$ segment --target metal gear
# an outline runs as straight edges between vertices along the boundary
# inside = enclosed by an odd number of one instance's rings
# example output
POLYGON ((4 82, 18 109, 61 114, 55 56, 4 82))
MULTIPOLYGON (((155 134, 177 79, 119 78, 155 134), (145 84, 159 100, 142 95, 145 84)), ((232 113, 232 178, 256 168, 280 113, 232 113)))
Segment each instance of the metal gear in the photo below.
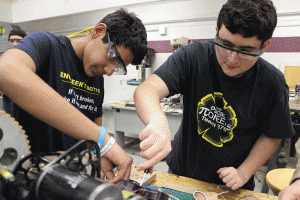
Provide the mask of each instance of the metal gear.
MULTIPOLYGON (((29 142, 28 137, 23 129, 15 119, 8 114, 6 113, 2 110, 0 110, 0 169, 5 168, 11 171, 13 171, 16 165, 21 158, 29 154, 31 154, 29 142)), ((25 164, 26 165, 30 163, 25 164)))

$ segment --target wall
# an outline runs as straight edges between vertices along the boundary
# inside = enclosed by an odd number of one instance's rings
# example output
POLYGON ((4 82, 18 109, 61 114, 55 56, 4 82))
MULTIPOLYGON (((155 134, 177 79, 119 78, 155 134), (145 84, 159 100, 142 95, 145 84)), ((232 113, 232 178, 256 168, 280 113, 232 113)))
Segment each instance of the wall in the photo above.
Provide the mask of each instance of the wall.
POLYGON ((12 5, 11 1, 7 0, 0 0, 0 28, 2 28, 6 29, 6 33, 0 33, 0 55, 1 57, 2 53, 8 49, 7 35, 7 31, 8 23, 12 22, 12 5))
MULTIPOLYGON (((191 40, 213 39, 215 35, 216 20, 218 15, 216 11, 212 14, 206 13, 205 16, 197 17, 200 15, 194 14, 195 18, 189 17, 184 19, 185 15, 180 15, 181 17, 174 17, 173 19, 169 18, 165 21, 161 20, 166 18, 157 12, 153 15, 156 16, 154 23, 146 22, 146 25, 149 43, 153 42, 157 45, 148 45, 152 48, 155 48, 158 53, 156 53, 153 63, 153 71, 159 67, 171 54, 171 46, 168 42, 174 37, 183 36, 193 39, 191 40), (166 27, 166 35, 160 35, 158 31, 158 27, 166 27), (164 47, 168 45, 168 49, 164 47)), ((273 64, 283 72, 284 72, 284 65, 300 65, 300 16, 298 12, 287 9, 287 12, 278 13, 278 25, 274 32, 274 33, 271 45, 269 49, 262 57, 273 64)), ((111 89, 112 84, 114 89, 109 91, 106 90, 106 95, 105 100, 110 101, 127 99, 132 98, 133 93, 132 89, 129 91, 128 88, 118 89, 118 82, 113 82, 114 78, 109 77, 105 89, 111 89), (117 94, 122 91, 124 95, 118 96, 117 94), (123 91, 128 91, 127 95, 123 91)), ((190 9, 189 16, 192 12, 193 8, 190 9)), ((300 7, 299 1, 297 5, 299 9, 300 7)), ((222 6, 215 6, 220 8, 222 6)))
MULTIPOLYGON (((42 0, 15 0, 16 4, 13 5, 13 18, 17 24, 23 28, 28 33, 38 30, 45 30, 57 34, 62 34, 66 35, 92 26, 99 22, 102 17, 120 7, 127 8, 128 11, 136 13, 142 20, 147 30, 149 45, 151 44, 157 51, 153 61, 153 70, 160 66, 167 58, 171 54, 169 41, 174 37, 181 36, 189 37, 193 40, 213 39, 215 35, 215 29, 217 16, 220 8, 227 0, 201 0, 187 1, 183 0, 147 1, 126 1, 126 5, 122 4, 123 1, 108 1, 118 3, 109 5, 102 0, 103 4, 95 4, 96 0, 86 0, 87 4, 94 2, 93 6, 79 4, 80 0, 71 0, 51 1, 51 9, 47 10, 50 5, 50 1, 42 0), (25 4, 39 6, 39 9, 35 9, 26 7, 31 13, 17 12, 25 8, 20 5, 25 4), (166 35, 160 35, 158 31, 160 27, 166 27, 166 35), (64 9, 63 5, 67 5, 68 8, 64 9), (98 7, 102 9, 94 9, 98 7)), ((271 51, 266 52, 262 57, 270 62, 283 71, 286 64, 295 64, 300 65, 300 56, 299 52, 300 44, 300 1, 296 0, 273 0, 274 4, 277 8, 278 16, 278 25, 274 33, 274 37, 272 41, 271 51)), ((105 101, 111 101, 126 100, 132 98, 136 86, 130 86, 126 84, 126 80, 135 78, 137 73, 134 66, 128 66, 128 75, 124 76, 113 76, 109 77, 105 76, 105 101)))
POLYGON ((12 22, 12 2, 9 0, 0 0, 0 26, 2 22, 12 22))
POLYGON ((78 0, 50 0, 52 1, 46 0, 16 0, 12 2, 12 11, 13 15, 12 16, 14 23, 18 23, 22 22, 56 17, 69 15, 88 12, 120 7, 121 6, 134 5, 145 4, 149 2, 155 2, 160 0, 113 0, 115 1, 109 0, 84 0, 86 1, 78 0))

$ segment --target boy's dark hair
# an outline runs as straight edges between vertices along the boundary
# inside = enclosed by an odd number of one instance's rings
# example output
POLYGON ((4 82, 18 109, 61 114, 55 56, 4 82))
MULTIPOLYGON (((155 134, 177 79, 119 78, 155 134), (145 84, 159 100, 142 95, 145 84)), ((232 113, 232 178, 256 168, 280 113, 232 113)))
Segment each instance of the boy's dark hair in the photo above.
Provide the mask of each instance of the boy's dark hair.
POLYGON ((22 37, 23 38, 27 35, 26 32, 20 29, 16 29, 18 30, 14 29, 12 30, 11 30, 8 36, 8 41, 10 38, 10 36, 14 35, 18 35, 22 37))
POLYGON ((231 33, 236 34, 236 33, 240 34, 244 37, 251 37, 255 36, 264 43, 267 40, 271 38, 277 23, 277 17, 276 10, 271 0, 228 0, 226 4, 224 4, 219 14, 217 24, 219 31, 223 23, 225 26, 231 33))
MULTIPOLYGON (((120 9, 113 13, 109 14, 102 19, 99 23, 104 23, 107 27, 107 32, 109 32, 110 40, 116 44, 116 45, 123 44, 125 45, 125 47, 130 49, 133 55, 133 60, 131 64, 137 65, 140 64, 147 52, 147 37, 146 30, 141 20, 136 17, 134 13, 128 13, 125 9, 120 9)), ((108 42, 107 35, 103 38, 103 42, 106 43, 108 42)))

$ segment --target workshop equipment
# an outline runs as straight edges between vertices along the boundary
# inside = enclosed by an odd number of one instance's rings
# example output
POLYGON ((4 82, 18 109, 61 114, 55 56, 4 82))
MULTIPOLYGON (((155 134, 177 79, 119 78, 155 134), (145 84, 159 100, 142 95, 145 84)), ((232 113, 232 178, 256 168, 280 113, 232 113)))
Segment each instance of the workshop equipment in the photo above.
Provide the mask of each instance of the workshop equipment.
POLYGON ((98 144, 92 141, 80 141, 71 148, 62 154, 58 153, 41 153, 31 154, 29 142, 25 132, 15 119, 0 109, 0 177, 1 195, 10 200, 29 199, 88 199, 118 199, 123 200, 121 190, 115 185, 100 180, 100 150, 98 144), (46 158, 51 156, 57 158, 52 161, 46 158), (92 153, 96 159, 92 160, 92 153))
POLYGON ((155 172, 149 173, 149 168, 145 170, 144 173, 144 174, 141 180, 140 181, 139 185, 143 187, 145 187, 150 184, 155 180, 156 176, 155 172))
POLYGON ((298 82, 297 84, 296 82, 295 91, 295 96, 298 100, 300 97, 300 82, 298 82))
MULTIPOLYGON (((4 197, 8 200, 55 200, 59 199, 70 200, 123 200, 127 199, 136 200, 144 200, 148 199, 159 200, 164 200, 164 193, 150 190, 139 186, 138 191, 125 192, 122 188, 100 179, 100 151, 99 146, 96 142, 89 140, 84 140, 80 141, 66 151, 61 153, 57 152, 53 153, 30 153, 30 149, 29 142, 25 133, 15 120, 3 111, 0 111, 0 122, 1 146, 0 150, 3 152, 0 158, 1 163, 0 170, 0 200, 4 197), (13 149, 13 153, 8 154, 6 149, 13 149)), ((123 180, 122 183, 126 185, 126 189, 129 189, 128 181, 123 180)))
MULTIPOLYGON (((13 200, 54 200, 58 199, 71 200, 123 200, 127 199, 136 200, 147 200, 142 196, 135 193, 128 194, 128 192, 124 192, 116 186, 100 179, 100 162, 97 158, 100 154, 98 144, 92 141, 80 141, 70 149, 62 154, 57 153, 43 154, 31 154, 26 156, 19 161, 15 169, 12 173, 13 179, 8 180, 4 178, 3 174, 7 174, 8 170, 4 170, 4 173, 0 173, 2 176, 1 180, 4 185, 1 189, 1 193, 6 199, 13 200), (22 164, 26 162, 28 159, 32 165, 28 168, 23 168, 22 164), (58 156, 57 158, 51 161, 44 157, 58 156)), ((147 192, 142 195, 149 195, 147 192)))
POLYGON ((5 186, 2 191, 4 197, 8 199, 23 199, 27 200, 32 199, 45 199, 49 200, 53 199, 78 200, 94 200, 99 199, 114 200, 123 200, 122 194, 119 188, 116 186, 107 182, 100 180, 100 152, 98 144, 93 141, 88 140, 86 141, 80 141, 68 150, 61 154, 56 153, 44 154, 30 154, 22 158, 17 164, 12 173, 15 177, 15 181, 2 180, 5 182, 5 186), (46 159, 45 156, 58 156, 57 158, 51 161, 46 159), (27 168, 22 165, 28 161, 32 164, 27 168))
POLYGON ((168 200, 170 196, 160 191, 147 188, 140 186, 140 183, 137 182, 132 180, 126 181, 123 180, 120 186, 121 189, 129 189, 131 193, 132 192, 136 194, 138 194, 142 196, 147 199, 160 200, 168 200))
POLYGON ((17 164, 14 170, 10 173, 6 170, 2 173, 0 169, 1 180, 4 185, 0 190, 4 197, 10 200, 54 200, 58 199, 71 200, 123 200, 127 199, 136 200, 144 200, 148 199, 159 200, 166 200, 168 196, 162 192, 141 187, 139 184, 132 181, 122 181, 122 187, 118 187, 100 179, 100 149, 96 142, 90 140, 84 141, 79 142, 62 154, 56 153, 29 154, 21 159, 17 164), (29 160, 31 164, 30 167, 23 167, 23 164, 29 160), (53 157, 58 157, 51 161, 46 158, 53 157), (5 179, 7 172, 10 176, 10 179, 5 179), (124 191, 126 188, 127 192, 124 191))
POLYGON ((152 56, 156 54, 155 53, 154 49, 150 48, 147 48, 147 53, 142 61, 142 63, 141 64, 136 66, 136 70, 138 70, 137 77, 134 79, 127 80, 127 84, 130 85, 138 85, 145 81, 151 74, 152 72, 151 73, 152 56))
POLYGON ((145 180, 146 175, 148 174, 150 169, 149 168, 145 170, 144 173, 143 177, 140 182, 140 186, 142 186, 142 185, 145 180))
POLYGON ((170 40, 170 44, 172 45, 173 51, 174 52, 179 49, 179 48, 183 46, 191 43, 191 39, 188 38, 183 36, 179 36, 181 37, 176 37, 170 40))
MULTIPOLYGON (((3 168, 10 170, 13 170, 18 161, 24 156, 25 156, 31 153, 29 144, 28 137, 25 133, 25 132, 16 120, 2 110, 0 110, 0 169, 3 168)), ((29 164, 27 163, 23 163, 27 165, 29 164)))

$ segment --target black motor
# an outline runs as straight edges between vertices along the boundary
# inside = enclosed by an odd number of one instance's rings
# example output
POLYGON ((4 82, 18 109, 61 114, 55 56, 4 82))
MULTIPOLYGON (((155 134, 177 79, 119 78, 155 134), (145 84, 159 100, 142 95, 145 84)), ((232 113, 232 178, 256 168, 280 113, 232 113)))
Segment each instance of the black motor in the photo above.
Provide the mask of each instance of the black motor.
POLYGON ((97 143, 89 140, 85 141, 79 141, 79 142, 62 154, 31 154, 21 159, 16 166, 12 173, 6 170, 6 176, 2 176, 2 192, 4 199, 15 200, 57 200, 61 199, 68 200, 123 200, 122 193, 120 189, 116 186, 107 182, 100 180, 100 151, 97 143), (45 157, 54 155, 58 156, 57 158, 51 161, 45 159, 45 157), (24 168, 23 163, 30 161, 31 165, 32 166, 24 168))

